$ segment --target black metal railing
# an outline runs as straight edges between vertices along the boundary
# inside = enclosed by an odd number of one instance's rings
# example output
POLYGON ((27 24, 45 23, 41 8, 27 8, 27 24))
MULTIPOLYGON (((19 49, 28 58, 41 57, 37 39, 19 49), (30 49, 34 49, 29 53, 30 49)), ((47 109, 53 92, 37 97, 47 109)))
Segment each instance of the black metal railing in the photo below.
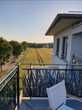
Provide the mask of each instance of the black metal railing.
POLYGON ((70 94, 77 96, 82 97, 82 65, 56 65, 52 66, 53 65, 42 66, 38 65, 40 66, 30 66, 30 68, 23 68, 23 70, 25 70, 27 72, 24 83, 24 96, 35 97, 45 97, 47 96, 46 92, 46 88, 50 87, 55 84, 59 82, 64 79, 65 79, 66 89, 67 89, 67 93, 70 94), (58 66, 62 67, 61 68, 57 68, 58 66), (65 68, 62 68, 63 66, 65 68))
POLYGON ((15 66, 5 77, 6 78, 3 78, 0 82, 0 110, 15 110, 16 106, 17 108, 17 110, 19 109, 19 66, 15 66))

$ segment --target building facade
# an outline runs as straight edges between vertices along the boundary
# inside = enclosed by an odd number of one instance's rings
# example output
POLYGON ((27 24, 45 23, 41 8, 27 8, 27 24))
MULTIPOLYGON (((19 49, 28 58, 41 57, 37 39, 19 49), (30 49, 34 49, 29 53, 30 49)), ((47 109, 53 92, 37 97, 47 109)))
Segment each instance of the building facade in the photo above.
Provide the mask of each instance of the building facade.
POLYGON ((55 64, 81 64, 82 62, 82 14, 58 14, 55 19, 52 23, 48 30, 47 29, 46 35, 53 35, 54 39, 53 54, 52 63, 55 64))

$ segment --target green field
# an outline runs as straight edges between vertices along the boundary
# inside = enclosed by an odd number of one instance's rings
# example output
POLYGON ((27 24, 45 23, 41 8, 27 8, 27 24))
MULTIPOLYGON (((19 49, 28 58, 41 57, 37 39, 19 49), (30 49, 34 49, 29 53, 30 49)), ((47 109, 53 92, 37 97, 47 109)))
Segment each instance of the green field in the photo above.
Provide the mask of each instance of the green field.
MULTIPOLYGON (((20 79, 23 79, 24 79, 26 73, 27 72, 22 69, 30 66, 31 63, 31 65, 34 64, 42 64, 40 65, 45 64, 51 64, 52 54, 52 49, 48 48, 28 48, 26 51, 21 54, 18 60, 19 66, 20 64, 20 79)), ((23 81, 20 80, 20 85, 21 87, 21 82, 23 81)))
POLYGON ((51 59, 52 49, 48 48, 36 48, 38 49, 33 48, 29 48, 24 52, 23 52, 19 58, 19 63, 23 64, 27 64, 25 63, 30 64, 40 64, 44 63, 49 64, 51 63, 51 59))

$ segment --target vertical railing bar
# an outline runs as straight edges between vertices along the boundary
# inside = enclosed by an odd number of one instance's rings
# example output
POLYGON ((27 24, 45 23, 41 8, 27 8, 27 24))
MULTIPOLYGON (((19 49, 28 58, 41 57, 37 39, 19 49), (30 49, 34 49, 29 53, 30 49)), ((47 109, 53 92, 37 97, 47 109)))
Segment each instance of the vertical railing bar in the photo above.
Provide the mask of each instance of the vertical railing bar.
MULTIPOLYGON (((46 68, 44 67, 40 68, 42 67, 37 67, 33 68, 31 65, 30 68, 26 68, 22 69, 25 70, 33 72, 34 73, 31 73, 30 77, 32 76, 33 78, 29 79, 32 81, 32 85, 33 89, 35 86, 36 90, 36 93, 34 88, 32 91, 32 96, 34 95, 35 97, 35 94, 37 98, 39 96, 43 96, 44 95, 45 97, 45 93, 44 89, 45 87, 49 87, 50 86, 49 83, 51 83, 51 87, 54 83, 55 84, 64 79, 65 79, 65 83, 67 87, 68 93, 75 95, 77 95, 78 97, 79 93, 81 97, 81 93, 79 91, 78 93, 76 89, 78 89, 75 77, 76 76, 73 76, 73 72, 75 73, 74 75, 76 75, 77 72, 81 72, 77 75, 81 74, 79 75, 81 75, 82 68, 72 68, 70 65, 66 64, 64 68, 50 68, 52 67, 46 68), (74 87, 73 85, 73 81, 75 84, 76 88, 72 88, 74 87), (42 86, 41 83, 46 84, 47 84, 46 86, 44 85, 42 86), (42 93, 41 94, 37 93, 40 91, 40 93, 42 89, 42 93), (36 75, 36 81, 35 81, 34 77, 35 79, 34 75, 36 75), (41 76, 44 78, 40 78, 40 74, 41 76), (46 79, 50 82, 48 82, 44 79, 46 79), (51 74, 50 75, 50 76, 47 75, 51 74), (48 72, 49 70, 49 74, 48 72), (36 82, 37 80, 37 84, 36 82), (41 85, 42 87, 40 87, 41 85), (34 72, 35 71, 37 72, 34 72), (75 72, 76 70, 76 73, 75 72), (38 88, 39 87, 41 88, 38 88)), ((77 83, 80 84, 80 82, 77 83)), ((79 77, 80 79, 80 76, 79 77)), ((81 82, 81 79, 80 80, 81 82)))
POLYGON ((19 66, 18 64, 17 71, 17 110, 19 110, 19 66))

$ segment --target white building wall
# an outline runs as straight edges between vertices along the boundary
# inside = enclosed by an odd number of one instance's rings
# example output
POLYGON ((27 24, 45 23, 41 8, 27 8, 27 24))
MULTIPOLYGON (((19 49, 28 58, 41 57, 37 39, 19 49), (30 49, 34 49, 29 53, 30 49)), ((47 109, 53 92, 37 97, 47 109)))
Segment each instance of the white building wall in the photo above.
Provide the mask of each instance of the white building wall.
POLYGON ((53 50, 52 59, 52 63, 53 65, 55 61, 54 61, 56 49, 56 41, 54 36, 53 38, 54 43, 53 46, 53 50))
POLYGON ((67 54, 67 62, 70 63, 71 57, 71 49, 72 45, 71 47, 72 43, 72 37, 71 33, 68 37, 68 41, 67 54))
POLYGON ((68 30, 64 32, 57 36, 54 36, 54 52, 53 63, 56 64, 66 64, 66 61, 65 61, 61 59, 62 45, 62 38, 66 36, 68 37, 68 43, 67 56, 67 62, 69 62, 70 55, 71 51, 71 43, 72 35, 71 34, 68 30), (55 42, 57 38, 60 38, 60 47, 59 56, 58 58, 55 54, 56 50, 56 42, 55 42))
MULTIPOLYGON (((73 46, 72 43, 73 45, 72 40, 72 35, 76 33, 82 32, 82 23, 80 24, 79 24, 68 29, 62 32, 56 36, 54 36, 54 48, 53 52, 54 52, 52 61, 53 59, 53 62, 51 63, 56 64, 63 64, 70 63, 71 58, 72 54, 73 53, 71 52, 76 50, 73 48, 74 50, 72 50, 72 46, 73 46), (61 47, 62 43, 62 39, 60 42, 61 42, 60 45, 60 51, 59 56, 58 58, 55 54, 56 50, 56 42, 55 42, 57 38, 63 39, 62 38, 64 37, 67 36, 68 38, 68 43, 67 56, 67 62, 65 62, 65 61, 61 59, 61 51, 62 45, 61 47)), ((78 48, 80 48, 80 45, 77 46, 77 43, 74 44, 75 49, 76 47, 78 51, 79 51, 78 54, 82 56, 82 53, 80 53, 81 49, 79 49, 78 48)), ((80 38, 82 39, 82 37, 80 38)), ((80 41, 82 42, 82 40, 80 41)), ((79 44, 79 40, 78 42, 79 44)))

